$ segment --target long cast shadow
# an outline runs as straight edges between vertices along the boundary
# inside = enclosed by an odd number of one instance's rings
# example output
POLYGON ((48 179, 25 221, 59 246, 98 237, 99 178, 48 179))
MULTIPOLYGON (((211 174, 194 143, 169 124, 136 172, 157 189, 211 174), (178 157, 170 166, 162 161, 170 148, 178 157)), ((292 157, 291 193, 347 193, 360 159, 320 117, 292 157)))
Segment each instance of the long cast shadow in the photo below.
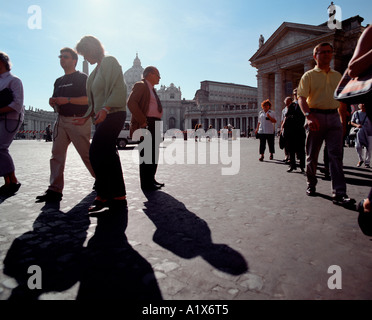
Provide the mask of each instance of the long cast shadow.
POLYGON ((28 300, 37 300, 41 294, 49 292, 62 292, 69 289, 79 281, 81 269, 80 268, 80 259, 90 222, 89 218, 87 214, 87 210, 94 197, 93 192, 66 214, 59 210, 59 203, 47 203, 42 209, 42 211, 33 224, 33 230, 26 233, 15 239, 7 253, 4 262, 4 274, 12 277, 16 279, 19 285, 13 290, 9 300, 23 299, 28 300), (32 275, 28 273, 30 266, 38 266, 41 270, 41 278, 42 288, 35 290, 29 288, 28 281, 32 275))
POLYGON ((88 246, 84 247, 90 222, 88 208, 96 195, 92 193, 79 204, 67 213, 60 212, 59 205, 48 204, 44 206, 41 213, 34 223, 32 231, 26 233, 14 240, 4 261, 4 274, 15 278, 19 285, 13 290, 9 300, 36 300, 44 293, 66 291, 80 281, 80 286, 76 300, 105 300, 109 299, 160 300, 161 296, 151 265, 130 246, 124 234, 127 226, 128 212, 126 206, 118 206, 100 214, 94 236, 88 241, 88 246), (29 288, 29 280, 31 276, 28 272, 29 266, 38 266, 42 272, 42 288, 34 290, 29 288))
POLYGON ((242 255, 225 244, 213 244, 211 236, 211 231, 206 222, 187 209, 184 204, 171 196, 161 191, 150 193, 144 193, 148 201, 144 203, 146 208, 144 210, 145 214, 151 219, 157 228, 153 237, 154 242, 166 249, 183 258, 189 259, 200 256, 218 270, 234 275, 239 275, 248 271, 248 265, 242 255))
POLYGON ((156 279, 152 267, 138 252, 134 250, 128 242, 125 233, 128 217, 127 206, 110 211, 108 210, 98 215, 98 223, 93 237, 89 240, 87 248, 84 254, 84 274, 82 274, 77 300, 119 300, 126 301, 130 300, 134 301, 150 301, 162 300, 162 296, 156 279))

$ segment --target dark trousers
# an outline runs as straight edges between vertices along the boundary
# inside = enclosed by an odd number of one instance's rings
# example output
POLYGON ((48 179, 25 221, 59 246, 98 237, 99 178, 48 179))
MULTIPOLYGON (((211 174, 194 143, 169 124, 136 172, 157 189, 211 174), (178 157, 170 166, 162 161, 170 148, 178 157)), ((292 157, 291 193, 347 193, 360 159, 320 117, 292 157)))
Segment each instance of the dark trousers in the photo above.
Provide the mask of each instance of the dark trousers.
POLYGON ((290 160, 290 167, 295 169, 297 167, 296 162, 296 156, 297 154, 297 158, 300 162, 300 167, 301 169, 305 169, 306 163, 305 161, 306 157, 305 146, 306 136, 305 131, 294 131, 288 139, 287 144, 287 149, 289 150, 290 160))
POLYGON ((126 192, 120 159, 116 145, 117 138, 124 124, 126 116, 126 112, 125 111, 108 114, 104 122, 96 125, 96 131, 92 140, 89 155, 91 164, 96 176, 96 182, 95 186, 97 195, 105 199, 110 200, 117 197, 125 196, 126 192))
POLYGON ((160 127, 156 129, 156 123, 162 120, 155 118, 147 118, 147 122, 148 126, 147 130, 152 135, 145 136, 141 139, 142 141, 139 147, 140 153, 140 163, 139 167, 140 175, 141 187, 151 186, 155 181, 155 177, 157 170, 158 166, 159 154, 159 146, 161 142, 161 134, 160 127))
POLYGON ((313 113, 319 122, 321 128, 317 131, 309 131, 307 137, 306 143, 307 163, 307 168, 306 172, 307 176, 307 184, 311 187, 315 187, 317 183, 317 178, 316 174, 318 162, 319 153, 323 143, 325 141, 327 147, 329 160, 329 166, 332 183, 332 190, 334 195, 345 195, 347 187, 346 184, 343 169, 343 131, 339 115, 339 113, 325 114, 313 113))
POLYGON ((261 155, 265 153, 266 146, 266 142, 268 143, 269 149, 270 154, 274 154, 275 152, 274 140, 275 138, 274 134, 259 134, 260 144, 260 153, 261 155))

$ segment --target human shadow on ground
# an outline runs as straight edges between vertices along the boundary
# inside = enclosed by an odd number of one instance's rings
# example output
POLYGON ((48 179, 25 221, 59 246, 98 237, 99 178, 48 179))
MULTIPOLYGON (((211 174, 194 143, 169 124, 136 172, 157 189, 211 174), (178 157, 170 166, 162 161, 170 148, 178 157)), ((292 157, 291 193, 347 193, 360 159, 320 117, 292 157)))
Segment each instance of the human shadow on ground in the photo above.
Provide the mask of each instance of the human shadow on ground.
POLYGON ((157 228, 153 237, 154 242, 184 259, 191 259, 200 256, 218 270, 233 275, 239 275, 248 271, 248 265, 242 255, 225 244, 215 244, 212 242, 211 231, 206 222, 193 213, 188 210, 185 205, 168 194, 161 191, 144 193, 148 201, 144 203, 145 207, 144 212, 150 218, 157 228))
POLYGON ((0 204, 1 204, 7 200, 8 199, 16 195, 16 192, 15 194, 7 195, 0 195, 0 204))
POLYGON ((162 300, 162 296, 159 288, 151 265, 136 251, 131 246, 128 242, 125 232, 128 221, 128 213, 126 205, 125 207, 107 210, 97 215, 98 221, 94 236, 89 241, 84 256, 83 270, 85 270, 80 279, 81 282, 77 298, 77 300, 119 300, 126 301, 130 300, 134 301, 162 300))
POLYGON ((63 292, 71 288, 80 281, 80 286, 76 300, 98 300, 129 298, 136 300, 145 299, 160 299, 161 295, 156 282, 153 271, 149 263, 133 250, 126 239, 125 233, 128 213, 126 206, 113 208, 99 214, 94 236, 88 241, 88 246, 84 247, 90 223, 88 208, 94 199, 95 193, 93 192, 66 214, 59 210, 59 204, 46 204, 33 225, 33 230, 26 233, 14 240, 4 260, 4 274, 14 278, 18 282, 18 286, 13 290, 9 300, 37 300, 42 294, 52 292, 63 292), (41 289, 29 289, 29 281, 32 275, 28 273, 30 266, 39 266, 41 271, 41 289))
POLYGON ((71 210, 67 214, 60 211, 59 203, 46 203, 41 212, 33 224, 33 230, 26 233, 15 239, 7 253, 4 262, 4 274, 13 277, 18 282, 18 286, 13 290, 9 300, 23 299, 28 300, 37 300, 41 294, 49 292, 62 292, 69 289, 79 281, 80 275, 80 264, 83 245, 86 239, 90 221, 86 211, 94 198, 94 194, 90 194, 71 210), (30 289, 28 283, 31 276, 28 271, 31 266, 36 266, 40 267, 41 273, 41 283, 42 289, 30 289))

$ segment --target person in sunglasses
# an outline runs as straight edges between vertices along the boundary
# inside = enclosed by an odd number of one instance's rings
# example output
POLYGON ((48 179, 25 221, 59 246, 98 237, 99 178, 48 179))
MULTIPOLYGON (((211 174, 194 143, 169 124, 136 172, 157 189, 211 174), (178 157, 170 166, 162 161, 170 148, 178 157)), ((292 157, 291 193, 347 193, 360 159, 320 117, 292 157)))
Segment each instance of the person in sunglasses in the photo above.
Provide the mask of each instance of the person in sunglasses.
POLYGON ((76 126, 73 121, 76 118, 81 117, 88 111, 88 100, 86 90, 87 75, 75 69, 79 58, 77 54, 72 48, 62 48, 59 57, 61 66, 66 74, 55 81, 53 95, 49 101, 50 106, 59 114, 53 130, 53 140, 52 155, 50 161, 50 184, 45 194, 37 197, 37 202, 60 202, 63 196, 62 192, 64 187, 64 171, 68 146, 72 143, 75 147, 89 172, 94 178, 95 175, 89 159, 90 139, 92 122, 89 118, 82 126, 76 126))

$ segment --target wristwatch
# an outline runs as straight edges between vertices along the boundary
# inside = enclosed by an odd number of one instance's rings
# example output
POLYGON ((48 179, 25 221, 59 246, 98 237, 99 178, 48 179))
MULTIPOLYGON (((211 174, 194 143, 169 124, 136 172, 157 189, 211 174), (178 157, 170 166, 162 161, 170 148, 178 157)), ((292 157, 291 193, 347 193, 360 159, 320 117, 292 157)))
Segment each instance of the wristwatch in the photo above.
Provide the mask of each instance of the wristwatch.
POLYGON ((307 117, 311 114, 309 112, 305 112, 304 115, 306 117, 307 117))

